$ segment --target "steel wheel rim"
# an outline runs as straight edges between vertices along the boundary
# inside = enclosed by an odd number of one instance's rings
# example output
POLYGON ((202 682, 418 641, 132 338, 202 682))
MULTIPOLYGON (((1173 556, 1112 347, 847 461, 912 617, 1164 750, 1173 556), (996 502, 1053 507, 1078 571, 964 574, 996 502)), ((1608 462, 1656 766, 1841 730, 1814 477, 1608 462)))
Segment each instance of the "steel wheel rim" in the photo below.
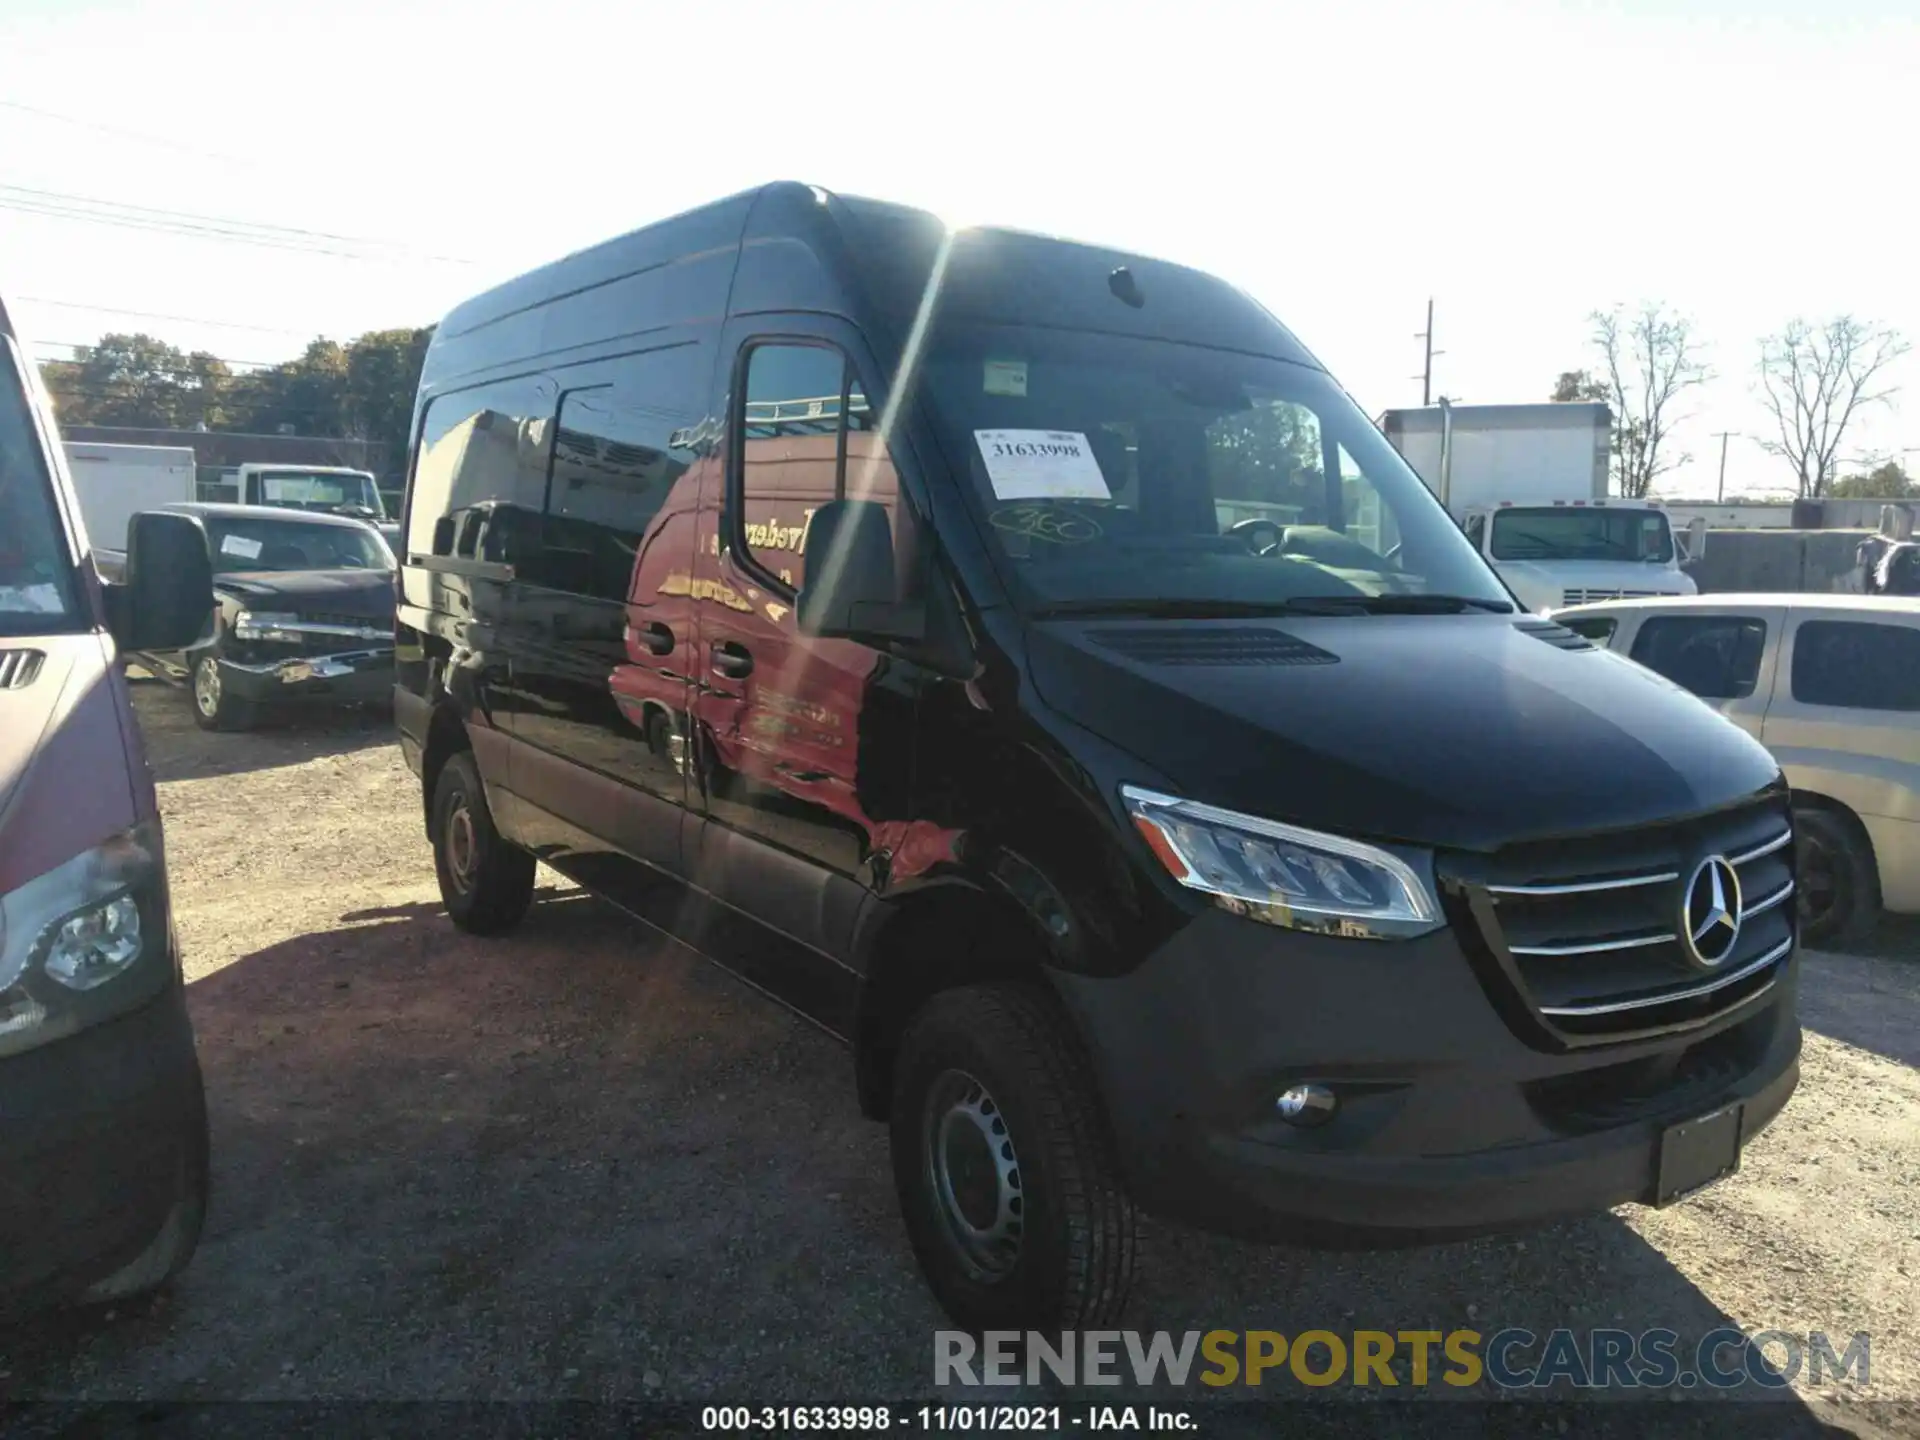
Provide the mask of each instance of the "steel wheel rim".
POLYGON ((964 1070, 944 1071, 929 1088, 923 1113, 922 1144, 925 1175, 941 1234, 975 1279, 998 1280, 1010 1272, 1018 1262, 1024 1233, 1024 1196, 1019 1164, 1003 1113, 984 1086, 964 1070))
POLYGON ((447 818, 447 858, 449 874, 456 888, 463 894, 470 890, 478 856, 478 839, 472 816, 463 797, 459 797, 447 818))
POLYGON ((221 682, 216 661, 206 656, 195 666, 193 690, 196 705, 202 714, 210 718, 217 714, 221 698, 221 682))

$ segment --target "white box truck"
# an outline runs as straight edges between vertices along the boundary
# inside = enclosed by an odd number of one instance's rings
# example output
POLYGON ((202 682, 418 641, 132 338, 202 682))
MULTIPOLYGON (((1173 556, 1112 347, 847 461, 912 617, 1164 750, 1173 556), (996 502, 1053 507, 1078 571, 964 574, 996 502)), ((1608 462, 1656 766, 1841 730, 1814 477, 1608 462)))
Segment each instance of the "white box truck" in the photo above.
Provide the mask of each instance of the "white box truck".
POLYGON ((129 522, 134 514, 167 504, 196 500, 196 456, 193 448, 68 442, 63 447, 89 542, 95 549, 120 553, 126 549, 129 522))
POLYGON ((375 476, 368 471, 338 466, 273 463, 249 463, 239 466, 233 480, 239 503, 319 511, 346 515, 374 525, 393 547, 398 545, 399 522, 387 515, 375 476))
POLYGON ((1542 613, 1566 605, 1605 599, 1697 593, 1695 582, 1679 567, 1699 557, 1704 543, 1704 523, 1678 535, 1658 502, 1608 498, 1612 413, 1604 403, 1543 403, 1478 406, 1443 405, 1386 411, 1380 422, 1383 433, 1462 525, 1468 535, 1527 608, 1542 613))

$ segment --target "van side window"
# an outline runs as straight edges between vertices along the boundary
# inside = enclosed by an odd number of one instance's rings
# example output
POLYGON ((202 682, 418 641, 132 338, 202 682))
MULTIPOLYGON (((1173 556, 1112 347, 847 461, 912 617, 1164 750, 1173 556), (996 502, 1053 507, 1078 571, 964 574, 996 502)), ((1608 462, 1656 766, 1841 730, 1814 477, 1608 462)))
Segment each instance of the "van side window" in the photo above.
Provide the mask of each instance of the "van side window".
POLYGON ((671 444, 694 418, 690 399, 701 373, 692 347, 680 347, 617 361, 611 383, 563 391, 545 507, 544 547, 538 579, 547 586, 611 601, 626 600, 642 535, 694 458, 671 444))
POLYGON ((1794 637, 1791 683, 1793 699, 1799 702, 1840 707, 1903 712, 1920 711, 1920 628, 1854 621, 1804 621, 1794 637))
POLYGON ((812 513, 827 499, 865 496, 891 505, 897 488, 893 466, 860 383, 843 351, 823 345, 767 344, 749 350, 743 403, 736 422, 738 460, 726 503, 728 532, 744 545, 747 558, 766 577, 796 590, 803 583, 803 542, 812 513))
POLYGON ((1467 536, 1477 550, 1484 550, 1484 541, 1487 517, 1483 514, 1477 513, 1468 517, 1464 528, 1467 536))
POLYGON ((1766 643, 1767 627, 1762 620, 1730 615, 1651 617, 1642 624, 1632 646, 1630 657, 1700 697, 1710 699, 1735 699, 1750 696, 1755 688, 1766 643))
POLYGON ((427 409, 414 475, 407 544, 410 554, 432 554, 437 523, 444 517, 453 517, 455 524, 442 528, 441 553, 449 553, 453 536, 467 533, 466 512, 480 511, 485 521, 479 533, 477 558, 519 564, 531 559, 527 546, 537 543, 538 523, 544 501, 553 403, 537 379, 527 377, 436 396, 427 409))

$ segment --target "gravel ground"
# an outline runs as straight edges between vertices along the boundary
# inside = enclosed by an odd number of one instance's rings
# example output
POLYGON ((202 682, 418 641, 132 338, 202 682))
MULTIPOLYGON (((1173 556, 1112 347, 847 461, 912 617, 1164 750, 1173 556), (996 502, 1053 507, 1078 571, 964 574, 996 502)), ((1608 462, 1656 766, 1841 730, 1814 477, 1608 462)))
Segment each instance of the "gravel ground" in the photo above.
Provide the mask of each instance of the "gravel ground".
MULTIPOLYGON (((357 716, 297 719, 245 736, 202 735, 178 694, 145 682, 134 687, 162 792, 176 909, 212 1110, 216 1198, 201 1252, 178 1286, 156 1301, 0 1330, 0 1394, 43 1400, 654 1400, 770 1404, 930 1397, 937 1311, 920 1282, 895 1211, 882 1130, 856 1115, 846 1052, 787 1012, 554 878, 517 938, 485 943, 456 933, 439 911, 416 791, 383 722, 357 716)), ((1669 1212, 1623 1210, 1525 1237, 1389 1255, 1315 1255, 1246 1246, 1158 1224, 1146 1231, 1132 1327, 1184 1329, 1669 1327, 1691 1337, 1718 1326, 1872 1334, 1871 1386, 1806 1388, 1768 1405, 1603 1406, 1575 1417, 1584 1432, 1606 1411, 1640 1434, 1651 1416, 1685 1416, 1691 1433, 1751 1433, 1757 1420, 1865 1434, 1920 1434, 1920 1349, 1913 1344, 1920 1224, 1912 1183, 1920 1169, 1920 930, 1888 928, 1875 956, 1807 956, 1805 1081, 1732 1180, 1669 1212)), ((1272 1429, 1187 1390, 1214 1434, 1272 1429)), ((1478 1416, 1525 1414, 1551 1435, 1567 1428, 1544 1407, 1508 1405, 1478 1416)), ((1397 1406, 1399 1434, 1460 1405, 1397 1406)))

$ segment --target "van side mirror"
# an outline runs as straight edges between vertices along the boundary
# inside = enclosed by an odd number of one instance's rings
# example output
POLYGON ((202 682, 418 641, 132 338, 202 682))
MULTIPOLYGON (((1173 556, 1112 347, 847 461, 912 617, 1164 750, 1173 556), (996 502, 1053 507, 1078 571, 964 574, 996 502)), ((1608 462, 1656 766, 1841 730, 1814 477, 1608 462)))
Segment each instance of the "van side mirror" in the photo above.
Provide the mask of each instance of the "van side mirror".
POLYGON ((213 607, 213 575, 204 532, 190 515, 162 512, 139 512, 130 520, 123 582, 105 585, 110 631, 122 652, 182 649, 202 635, 213 607))
POLYGON ((816 510, 806 533, 806 583, 796 599, 796 623, 803 634, 820 638, 843 638, 868 643, 924 640, 927 628, 925 606, 904 604, 899 597, 892 530, 886 506, 872 500, 834 500, 816 510))

